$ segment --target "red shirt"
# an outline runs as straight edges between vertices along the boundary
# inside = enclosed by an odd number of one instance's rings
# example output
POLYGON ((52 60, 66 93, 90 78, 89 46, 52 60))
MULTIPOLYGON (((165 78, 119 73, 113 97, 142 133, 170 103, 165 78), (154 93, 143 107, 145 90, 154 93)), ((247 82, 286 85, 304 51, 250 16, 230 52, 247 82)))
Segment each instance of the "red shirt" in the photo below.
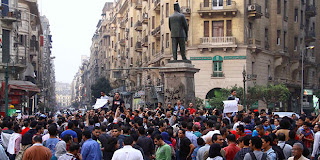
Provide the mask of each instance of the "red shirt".
POLYGON ((232 135, 233 133, 236 137, 237 140, 238 138, 246 136, 248 134, 241 135, 243 136, 238 135, 236 131, 235 130, 231 130, 233 131, 230 131, 232 135))
POLYGON ((29 126, 28 128, 27 126, 26 128, 22 130, 21 134, 22 136, 30 130, 29 126))
POLYGON ((240 148, 238 146, 237 147, 235 143, 230 143, 232 144, 228 144, 230 145, 222 149, 226 150, 225 151, 225 154, 226 160, 233 160, 236 154, 236 153, 240 151, 240 148))
POLYGON ((197 111, 193 108, 187 108, 189 111, 191 115, 195 113, 197 111))

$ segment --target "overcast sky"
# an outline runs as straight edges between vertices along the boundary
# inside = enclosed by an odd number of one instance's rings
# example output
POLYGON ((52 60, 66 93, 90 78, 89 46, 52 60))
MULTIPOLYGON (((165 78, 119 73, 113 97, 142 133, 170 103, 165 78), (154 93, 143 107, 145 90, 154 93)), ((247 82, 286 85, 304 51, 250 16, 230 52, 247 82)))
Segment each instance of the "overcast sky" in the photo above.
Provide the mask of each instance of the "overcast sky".
POLYGON ((74 76, 78 70, 81 63, 81 55, 90 55, 91 39, 95 31, 98 21, 101 17, 102 10, 105 2, 111 2, 114 0, 38 0, 39 8, 41 15, 45 15, 49 20, 53 43, 52 54, 56 57, 55 61, 56 81, 71 83, 74 76))

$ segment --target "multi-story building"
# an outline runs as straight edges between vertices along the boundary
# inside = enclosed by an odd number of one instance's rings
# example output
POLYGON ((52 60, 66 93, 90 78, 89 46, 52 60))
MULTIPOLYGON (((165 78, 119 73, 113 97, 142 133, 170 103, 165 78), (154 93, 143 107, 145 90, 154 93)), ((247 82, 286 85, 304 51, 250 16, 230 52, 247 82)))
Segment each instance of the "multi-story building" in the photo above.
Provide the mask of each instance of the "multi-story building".
MULTIPOLYGON (((11 0, 9 1, 2 1, 1 6, 2 10, 1 12, 0 25, 1 29, 0 30, 1 40, 0 57, 1 60, 0 65, 0 81, 5 82, 5 74, 8 73, 9 80, 8 84, 9 94, 8 92, 9 100, 8 98, 9 103, 14 105, 16 109, 21 109, 22 112, 29 113, 34 112, 41 98, 41 94, 35 94, 40 92, 43 87, 43 64, 43 57, 42 52, 43 42, 41 22, 38 8, 36 0, 11 0), (28 85, 29 88, 22 87, 28 85), (20 86, 17 88, 12 86, 20 86)), ((1 111, 5 111, 5 108, 1 107, 1 111)), ((6 85, 3 82, 2 88, 6 85)), ((6 96, 1 95, 2 99, 6 96)), ((4 106, 4 102, 0 105, 4 106)))
POLYGON ((70 84, 67 83, 57 82, 56 85, 55 84, 57 106, 60 107, 64 108, 72 106, 71 105, 71 88, 70 84))
MULTIPOLYGON (((313 0, 290 1, 286 0, 278 0, 274 2, 269 0, 261 1, 244 0, 240 1, 224 0, 187 0, 180 1, 181 11, 186 17, 189 27, 186 52, 187 56, 195 67, 200 69, 200 72, 195 74, 195 86, 196 96, 204 99, 208 99, 218 94, 219 89, 235 86, 243 86, 243 70, 246 71, 247 86, 274 84, 286 84, 291 92, 288 109, 293 110, 298 110, 300 102, 302 67, 303 71, 304 89, 318 90, 319 84, 318 64, 319 42, 319 16, 315 16, 320 2, 313 0), (314 50, 308 50, 308 46, 316 46, 314 50), (304 66, 302 62, 302 54, 304 58, 304 66)), ((102 18, 97 27, 97 31, 94 36, 89 65, 92 72, 91 79, 96 73, 107 77, 116 91, 120 91, 129 99, 141 99, 139 104, 151 105, 159 101, 163 101, 163 76, 159 72, 159 68, 164 67, 172 57, 170 31, 168 25, 169 17, 173 12, 173 1, 167 0, 118 0, 113 3, 112 8, 110 3, 105 5, 102 18), (93 69, 95 65, 99 69, 93 69)))

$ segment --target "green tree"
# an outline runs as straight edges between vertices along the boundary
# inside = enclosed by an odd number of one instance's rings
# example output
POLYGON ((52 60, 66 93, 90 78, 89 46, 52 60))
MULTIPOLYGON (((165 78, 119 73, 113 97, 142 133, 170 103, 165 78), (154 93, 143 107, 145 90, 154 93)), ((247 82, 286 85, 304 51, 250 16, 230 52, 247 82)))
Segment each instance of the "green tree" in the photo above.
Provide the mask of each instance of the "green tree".
POLYGON ((243 98, 243 89, 242 87, 234 86, 229 89, 230 88, 223 88, 219 90, 219 94, 216 95, 209 100, 209 104, 214 108, 221 109, 223 109, 223 101, 227 100, 231 93, 231 90, 235 90, 237 94, 237 96, 241 101, 243 98))
POLYGON ((198 108, 198 109, 203 107, 204 106, 203 101, 204 103, 203 99, 199 98, 200 97, 195 97, 195 107, 198 108))
POLYGON ((91 87, 91 92, 93 97, 92 101, 95 101, 95 99, 100 97, 101 96, 101 92, 103 92, 107 94, 108 93, 112 90, 112 86, 111 88, 109 81, 104 77, 102 77, 98 79, 97 80, 91 87))

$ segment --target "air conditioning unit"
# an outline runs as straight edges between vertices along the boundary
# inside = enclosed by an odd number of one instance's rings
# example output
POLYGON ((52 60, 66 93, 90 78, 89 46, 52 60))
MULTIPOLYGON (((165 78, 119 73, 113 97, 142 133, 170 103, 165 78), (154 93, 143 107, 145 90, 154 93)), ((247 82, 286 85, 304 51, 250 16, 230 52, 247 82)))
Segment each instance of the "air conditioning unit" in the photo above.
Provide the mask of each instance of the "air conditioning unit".
POLYGON ((183 8, 182 11, 182 13, 191 13, 191 9, 189 8, 183 8))
POLYGON ((248 7, 248 11, 256 11, 256 5, 249 5, 248 7))

